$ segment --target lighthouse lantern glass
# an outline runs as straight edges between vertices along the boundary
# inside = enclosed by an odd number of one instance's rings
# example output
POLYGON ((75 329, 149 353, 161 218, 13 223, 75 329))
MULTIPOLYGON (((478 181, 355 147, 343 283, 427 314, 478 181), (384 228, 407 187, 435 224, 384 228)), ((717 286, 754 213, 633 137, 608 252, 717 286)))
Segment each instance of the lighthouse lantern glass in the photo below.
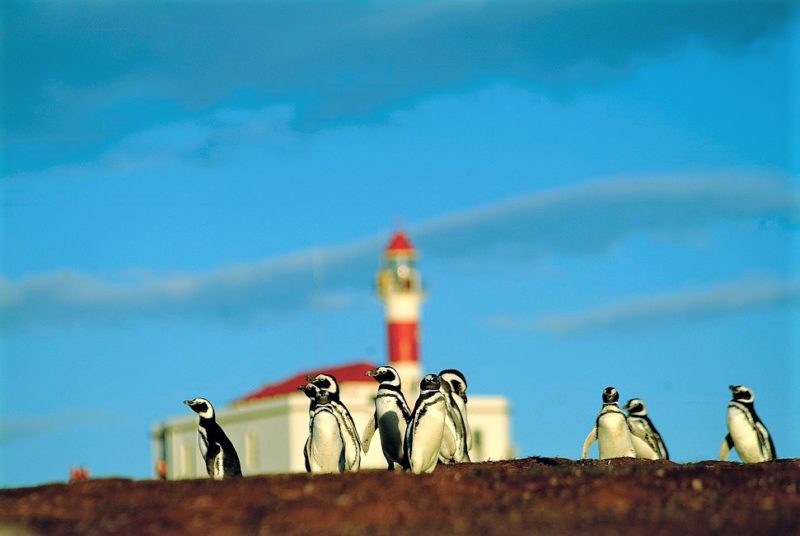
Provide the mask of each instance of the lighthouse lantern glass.
POLYGON ((379 285, 381 294, 403 292, 418 292, 420 289, 420 280, 415 260, 408 256, 392 256, 385 259, 382 268, 379 281, 379 285))

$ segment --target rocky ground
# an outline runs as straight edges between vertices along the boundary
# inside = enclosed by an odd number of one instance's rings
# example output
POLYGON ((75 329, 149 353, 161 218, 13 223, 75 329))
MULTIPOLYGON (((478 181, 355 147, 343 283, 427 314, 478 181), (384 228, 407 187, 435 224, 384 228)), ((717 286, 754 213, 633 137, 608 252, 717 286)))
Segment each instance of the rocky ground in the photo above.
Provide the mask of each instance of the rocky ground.
POLYGON ((111 479, 0 490, 0 535, 218 535, 442 534, 623 534, 627 536, 667 534, 752 534, 800 535, 800 458, 750 465, 716 462, 685 464, 625 459, 586 462, 549 458, 529 458, 511 461, 438 467, 433 474, 420 476, 369 470, 356 474, 310 476, 306 474, 251 477, 235 481, 190 480, 170 482, 111 479))

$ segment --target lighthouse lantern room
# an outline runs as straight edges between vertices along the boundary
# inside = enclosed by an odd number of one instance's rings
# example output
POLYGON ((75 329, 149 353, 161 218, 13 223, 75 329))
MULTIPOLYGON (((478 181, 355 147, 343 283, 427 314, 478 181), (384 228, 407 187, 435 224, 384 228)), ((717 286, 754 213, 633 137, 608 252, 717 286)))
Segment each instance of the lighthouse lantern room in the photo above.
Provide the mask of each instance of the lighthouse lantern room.
POLYGON ((421 376, 419 353, 419 324, 421 303, 424 298, 420 276, 416 266, 416 251, 405 233, 400 231, 394 234, 385 250, 380 270, 377 277, 377 292, 384 304, 387 327, 388 361, 399 373, 403 384, 403 390, 414 399, 418 393, 419 383, 421 376))

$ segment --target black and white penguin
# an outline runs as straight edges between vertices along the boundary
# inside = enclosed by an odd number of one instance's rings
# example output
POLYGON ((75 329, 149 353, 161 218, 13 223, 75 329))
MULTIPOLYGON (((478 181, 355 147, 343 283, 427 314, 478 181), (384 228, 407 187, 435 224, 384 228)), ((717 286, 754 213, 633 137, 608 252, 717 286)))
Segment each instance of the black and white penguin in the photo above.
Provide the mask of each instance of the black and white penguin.
POLYGON ((754 407, 754 393, 748 388, 742 385, 734 386, 729 386, 733 396, 728 405, 727 418, 728 433, 722 443, 720 450, 720 459, 723 461, 727 460, 731 448, 735 448, 740 459, 746 463, 753 463, 773 460, 777 457, 773 441, 767 429, 758 416, 754 407))
POLYGON ((598 443, 600 460, 619 457, 637 457, 632 441, 625 414, 618 406, 619 395, 617 390, 612 387, 606 387, 603 392, 603 406, 596 420, 596 423, 584 442, 581 458, 586 459, 591 446, 596 440, 598 443))
POLYGON ((321 389, 328 392, 328 398, 335 411, 340 426, 342 438, 344 443, 346 470, 348 471, 355 472, 359 470, 361 461, 361 442, 352 417, 349 411, 340 398, 340 392, 338 383, 333 375, 325 374, 319 374, 315 376, 307 376, 305 379, 321 389))
POLYGON ((205 398, 195 398, 183 402, 199 415, 198 431, 200 451, 206 463, 207 471, 210 477, 216 480, 242 477, 239 459, 233 444, 216 421, 213 405, 205 398))
POLYGON ((396 370, 390 366, 381 366, 374 370, 366 371, 366 375, 374 378, 379 384, 375 400, 375 412, 368 422, 362 434, 362 449, 367 453, 376 428, 379 432, 383 453, 388 465, 388 470, 393 470, 397 464, 404 469, 408 469, 408 463, 404 450, 404 439, 410 416, 410 410, 401 389, 401 380, 396 370))
POLYGON ((647 408, 641 399, 635 398, 628 401, 629 402, 622 408, 628 412, 627 420, 628 426, 632 435, 632 440, 637 458, 648 459, 669 459, 669 455, 666 447, 659 433, 648 416, 647 408))
POLYGON ((447 408, 445 398, 440 389, 441 382, 437 374, 427 374, 420 383, 420 394, 417 400, 406 432, 404 448, 410 471, 416 474, 433 472, 438 462, 440 447, 442 442, 447 408))
POLYGON ((310 473, 339 473, 345 470, 345 457, 344 448, 339 421, 335 409, 331 403, 329 393, 310 383, 304 386, 299 386, 297 390, 302 390, 310 400, 309 435, 304 447, 305 469, 310 473))
POLYGON ((446 369, 439 373, 441 389, 446 401, 448 410, 446 418, 443 440, 440 450, 439 461, 445 463, 458 463, 470 460, 469 455, 469 449, 471 445, 471 433, 468 422, 466 406, 467 398, 466 393, 467 383, 463 374, 455 369, 446 369))

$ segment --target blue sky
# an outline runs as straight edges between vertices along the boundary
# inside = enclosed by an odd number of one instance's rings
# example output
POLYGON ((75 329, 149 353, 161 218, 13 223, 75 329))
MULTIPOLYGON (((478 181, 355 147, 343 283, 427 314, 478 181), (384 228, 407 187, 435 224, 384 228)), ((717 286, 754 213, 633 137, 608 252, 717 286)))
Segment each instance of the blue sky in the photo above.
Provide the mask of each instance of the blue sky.
POLYGON ((423 312, 422 355, 428 371, 455 366, 465 371, 475 393, 505 393, 513 404, 513 434, 521 455, 578 456, 607 384, 617 386, 623 399, 642 397, 676 461, 714 459, 723 436, 728 383, 749 384, 782 457, 798 457, 800 436, 792 427, 799 410, 797 229, 797 81, 800 26, 795 9, 780 3, 591 3, 438 1, 430 2, 234 3, 4 3, 2 204, 0 484, 14 486, 65 479, 71 464, 86 463, 96 476, 152 474, 148 433, 153 422, 182 413, 181 399, 203 395, 222 405, 259 386, 309 367, 385 357, 382 311, 371 290, 381 251, 393 229, 402 225, 420 251, 420 268, 430 295, 423 312))

